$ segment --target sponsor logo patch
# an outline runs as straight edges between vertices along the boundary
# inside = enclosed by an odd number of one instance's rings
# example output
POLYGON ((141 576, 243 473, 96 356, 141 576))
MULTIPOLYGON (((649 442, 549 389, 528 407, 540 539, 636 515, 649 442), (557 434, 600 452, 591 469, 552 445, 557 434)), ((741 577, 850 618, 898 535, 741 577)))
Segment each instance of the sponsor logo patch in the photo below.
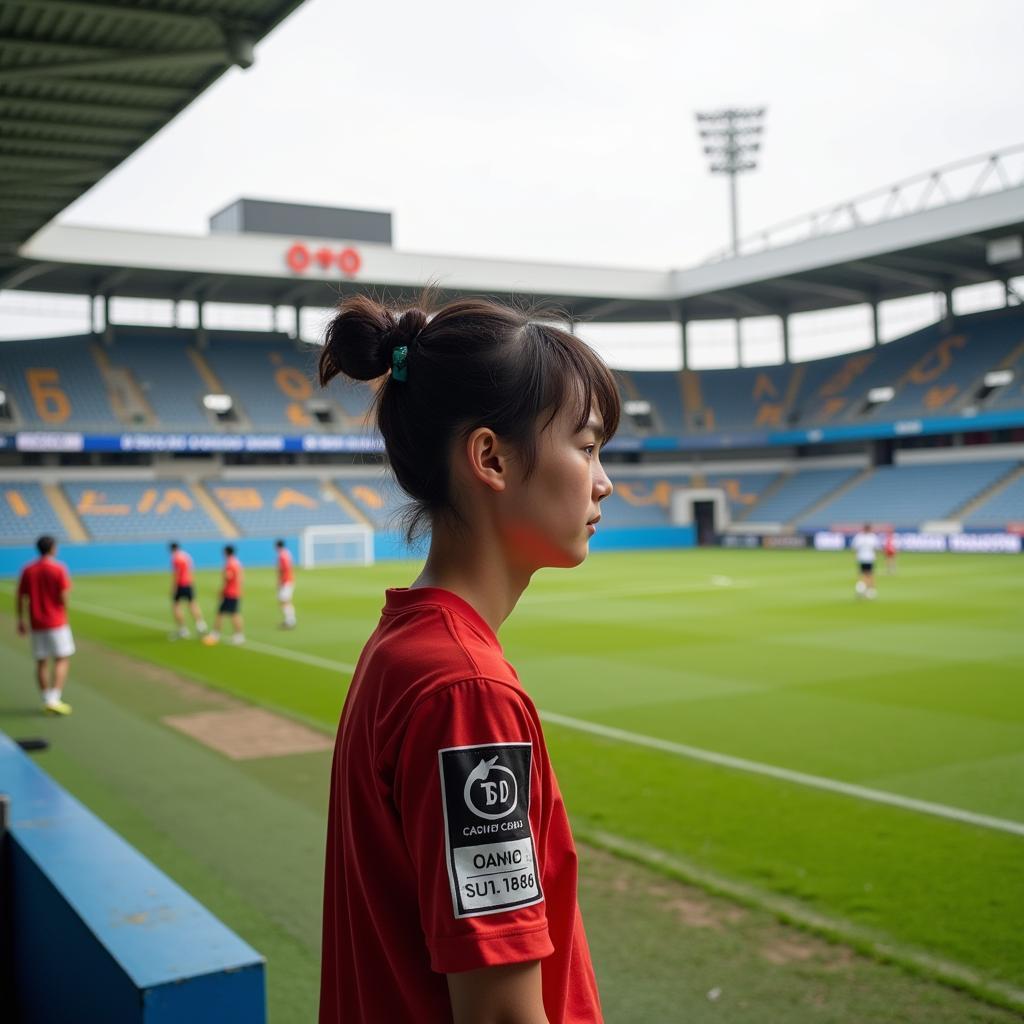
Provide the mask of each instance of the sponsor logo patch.
POLYGON ((506 743, 441 749, 438 753, 443 808, 445 817, 447 867, 456 919, 491 914, 538 903, 543 900, 529 816, 532 743, 506 743))

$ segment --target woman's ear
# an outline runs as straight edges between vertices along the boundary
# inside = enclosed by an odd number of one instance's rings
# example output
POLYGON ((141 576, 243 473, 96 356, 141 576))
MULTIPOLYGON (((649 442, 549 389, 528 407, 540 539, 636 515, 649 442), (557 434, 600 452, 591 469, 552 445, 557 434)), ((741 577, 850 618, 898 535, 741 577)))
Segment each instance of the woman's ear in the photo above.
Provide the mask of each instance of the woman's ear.
POLYGON ((471 477, 494 491, 503 491, 507 484, 510 453, 499 437, 489 427, 479 427, 466 438, 464 449, 471 477))

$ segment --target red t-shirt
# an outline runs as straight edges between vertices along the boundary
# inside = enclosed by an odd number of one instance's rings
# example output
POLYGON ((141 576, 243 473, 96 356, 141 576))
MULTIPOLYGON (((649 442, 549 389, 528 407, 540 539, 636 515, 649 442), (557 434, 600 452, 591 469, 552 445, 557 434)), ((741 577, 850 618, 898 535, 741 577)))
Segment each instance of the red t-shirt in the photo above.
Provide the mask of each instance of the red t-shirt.
POLYGON ((294 581, 293 562, 290 552, 286 549, 280 549, 278 553, 278 570, 279 584, 283 586, 294 581))
POLYGON ((340 721, 335 750, 328 821, 320 1015, 320 1024, 451 1021, 446 973, 540 959, 544 1005, 550 1024, 595 1024, 602 1021, 599 996, 577 902, 577 858, 565 809, 548 757, 537 712, 487 624, 467 602, 442 589, 388 590, 381 621, 361 654, 340 721))
POLYGON ((173 553, 171 559, 173 576, 176 587, 184 587, 191 586, 193 582, 192 572, 193 568, 193 562, 190 556, 185 552, 179 549, 173 553))
POLYGON ((65 566, 47 555, 27 565, 23 570, 19 581, 18 592, 19 609, 23 595, 28 595, 30 622, 32 630, 50 630, 66 625, 68 620, 64 600, 64 592, 72 586, 65 566))
POLYGON ((231 555, 226 560, 224 570, 224 583, 221 597, 228 598, 240 598, 242 593, 243 569, 237 556, 231 555))

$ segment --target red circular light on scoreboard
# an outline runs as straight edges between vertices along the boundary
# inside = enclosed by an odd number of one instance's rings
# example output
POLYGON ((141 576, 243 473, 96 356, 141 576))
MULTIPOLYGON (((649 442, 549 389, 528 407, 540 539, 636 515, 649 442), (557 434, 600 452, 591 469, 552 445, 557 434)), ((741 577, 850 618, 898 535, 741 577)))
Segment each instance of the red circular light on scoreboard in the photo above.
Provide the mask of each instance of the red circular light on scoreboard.
POLYGON ((285 258, 288 268, 295 273, 306 273, 314 264, 320 269, 325 272, 336 266, 345 276, 352 277, 357 275, 362 265, 361 254, 354 248, 348 246, 337 251, 325 245, 313 250, 304 243, 296 242, 286 251, 285 258))

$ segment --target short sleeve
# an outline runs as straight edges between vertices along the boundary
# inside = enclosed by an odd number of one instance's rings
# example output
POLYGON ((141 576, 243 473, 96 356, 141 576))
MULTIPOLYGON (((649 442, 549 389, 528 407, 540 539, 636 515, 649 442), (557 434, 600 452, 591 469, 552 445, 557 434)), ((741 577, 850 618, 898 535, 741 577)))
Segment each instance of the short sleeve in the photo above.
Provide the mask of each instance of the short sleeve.
POLYGON ((415 874, 421 920, 433 970, 446 973, 540 959, 554 952, 548 929, 537 850, 544 848, 539 832, 542 816, 539 744, 543 741, 519 692, 503 682, 475 679, 456 683, 421 701, 408 722, 395 763, 394 797, 415 874))

